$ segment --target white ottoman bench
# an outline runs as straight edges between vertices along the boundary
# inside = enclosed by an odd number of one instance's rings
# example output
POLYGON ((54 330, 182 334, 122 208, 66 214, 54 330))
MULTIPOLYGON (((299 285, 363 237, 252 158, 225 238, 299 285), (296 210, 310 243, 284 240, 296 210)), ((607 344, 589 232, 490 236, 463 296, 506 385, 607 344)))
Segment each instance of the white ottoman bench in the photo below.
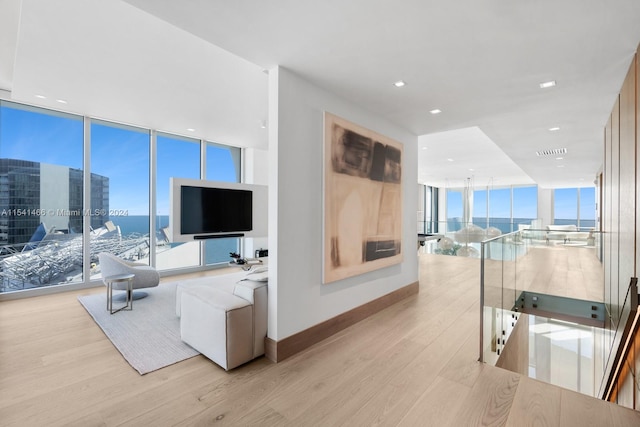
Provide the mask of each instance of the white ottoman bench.
POLYGON ((223 286, 208 285, 200 283, 194 286, 182 286, 179 293, 180 303, 180 327, 182 340, 226 370, 232 369, 257 357, 264 354, 264 342, 267 332, 267 281, 240 280, 236 283, 231 293, 228 282, 223 286))

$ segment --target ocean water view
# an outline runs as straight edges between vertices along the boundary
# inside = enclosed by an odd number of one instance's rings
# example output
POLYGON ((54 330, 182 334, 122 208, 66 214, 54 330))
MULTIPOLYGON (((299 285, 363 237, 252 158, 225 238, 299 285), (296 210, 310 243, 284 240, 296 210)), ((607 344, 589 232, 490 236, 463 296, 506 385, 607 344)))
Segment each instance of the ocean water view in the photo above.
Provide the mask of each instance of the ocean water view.
MULTIPOLYGON (((473 224, 482 228, 493 227, 497 228, 504 234, 518 230, 518 224, 529 225, 536 219, 534 218, 513 218, 513 221, 509 218, 489 218, 487 222, 487 218, 474 217, 472 220, 473 224)), ((453 232, 461 229, 463 225, 463 218, 449 218, 446 223, 447 232, 453 232)), ((557 225, 578 225, 576 219, 555 219, 553 223, 557 225)), ((588 219, 586 220, 580 220, 579 228, 595 228, 595 220, 588 219)))
MULTIPOLYGON (((122 235, 127 235, 135 233, 143 235, 149 234, 149 224, 150 220, 148 215, 130 215, 126 216, 118 216, 110 217, 110 219, 115 225, 120 227, 122 235)), ((169 226, 169 215, 160 215, 156 217, 156 230, 160 230, 165 227, 169 226)))

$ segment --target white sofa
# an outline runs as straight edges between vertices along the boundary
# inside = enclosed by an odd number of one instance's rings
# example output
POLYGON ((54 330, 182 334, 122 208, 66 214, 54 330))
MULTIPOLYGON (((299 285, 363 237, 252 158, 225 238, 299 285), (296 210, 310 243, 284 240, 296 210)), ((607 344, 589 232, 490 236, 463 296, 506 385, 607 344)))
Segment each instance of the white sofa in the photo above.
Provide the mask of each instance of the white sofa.
POLYGON ((593 231, 579 231, 575 225, 546 225, 547 231, 545 236, 547 244, 549 244, 550 240, 562 240, 563 243, 581 241, 587 242, 589 238, 593 238, 593 231))
POLYGON ((264 343, 267 333, 267 306, 268 270, 259 268, 252 271, 186 280, 179 284, 176 289, 176 313, 180 318, 181 339, 227 371, 264 354, 264 343))

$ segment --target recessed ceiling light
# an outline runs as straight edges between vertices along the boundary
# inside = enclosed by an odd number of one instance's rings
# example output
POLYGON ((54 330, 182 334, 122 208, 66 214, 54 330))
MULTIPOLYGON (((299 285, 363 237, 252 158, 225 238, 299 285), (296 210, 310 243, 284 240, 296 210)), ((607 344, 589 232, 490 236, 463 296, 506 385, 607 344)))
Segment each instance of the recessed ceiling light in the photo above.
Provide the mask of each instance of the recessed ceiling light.
POLYGON ((563 164, 559 164, 559 165, 556 166, 560 168, 564 167, 564 165, 563 164))
POLYGON ((67 104, 67 101, 62 99, 57 99, 56 101, 59 103, 63 104, 67 104))
POLYGON ((560 130, 560 127, 554 127, 547 129, 552 132, 554 132, 560 130))
POLYGON ((187 128, 186 130, 190 132, 195 132, 195 129, 193 128, 187 128))
POLYGON ((556 85, 556 81, 555 80, 551 81, 543 82, 539 84, 540 88, 548 88, 552 87, 556 85))
POLYGON ((406 84, 407 83, 402 80, 399 80, 394 83, 394 86, 399 87, 397 88, 404 87, 406 84))
POLYGON ((473 172, 475 170, 473 168, 469 168, 468 170, 473 172))
POLYGON ((38 94, 39 95, 35 95, 36 98, 42 99, 46 99, 46 96, 38 94))
POLYGON ((430 110, 429 112, 434 115, 437 114, 441 113, 442 111, 439 109, 432 109, 434 110, 430 110))
POLYGON ((427 150, 427 147, 422 147, 422 150, 427 150))
POLYGON ((455 160, 451 158, 448 158, 447 161, 452 162, 455 160))
POLYGON ((556 160, 563 160, 563 157, 556 157, 556 160))

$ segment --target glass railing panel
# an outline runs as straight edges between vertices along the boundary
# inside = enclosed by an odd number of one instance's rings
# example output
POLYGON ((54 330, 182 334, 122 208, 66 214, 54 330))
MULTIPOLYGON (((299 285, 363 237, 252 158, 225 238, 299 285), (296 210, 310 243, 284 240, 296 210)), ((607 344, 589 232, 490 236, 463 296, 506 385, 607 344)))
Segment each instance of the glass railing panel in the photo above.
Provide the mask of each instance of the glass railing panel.
POLYGON ((446 221, 434 222, 429 222, 426 233, 418 232, 418 249, 423 253, 429 253, 443 255, 461 256, 473 258, 479 258, 480 252, 480 243, 489 237, 493 237, 500 234, 500 230, 490 230, 484 229, 474 224, 464 225, 459 218, 453 218, 446 221))
POLYGON ((481 242, 481 311, 482 321, 481 357, 485 362, 495 364, 499 357, 509 336, 515 325, 515 308, 518 292, 518 261, 520 254, 524 251, 522 242, 518 238, 517 233, 512 233, 481 242))
POLYGON ((610 274, 612 283, 615 271, 603 269, 603 254, 607 236, 590 228, 585 229, 557 226, 529 226, 525 224, 519 226, 519 231, 483 241, 481 245, 481 337, 480 358, 485 362, 501 365, 506 360, 500 356, 511 351, 510 340, 522 340, 523 329, 529 337, 526 345, 519 341, 516 347, 529 352, 528 374, 536 378, 589 395, 600 396, 606 382, 631 309, 626 297, 627 289, 621 285, 616 290, 605 290, 605 274, 610 274), (529 324, 519 330, 517 325, 523 317, 529 324), (549 324, 555 325, 553 330, 545 330, 549 324))
POLYGON ((591 396, 597 396, 598 388, 597 366, 599 362, 600 347, 602 338, 602 329, 540 316, 528 315, 528 376, 548 383, 591 396))

